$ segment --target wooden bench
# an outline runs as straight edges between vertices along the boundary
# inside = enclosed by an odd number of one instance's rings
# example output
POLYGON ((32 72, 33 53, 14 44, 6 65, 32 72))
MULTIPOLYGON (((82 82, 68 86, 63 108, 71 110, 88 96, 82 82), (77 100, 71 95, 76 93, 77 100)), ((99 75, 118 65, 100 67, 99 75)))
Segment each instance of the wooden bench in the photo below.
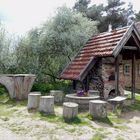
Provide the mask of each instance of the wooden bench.
POLYGON ((116 111, 118 106, 124 107, 123 106, 124 101, 128 98, 124 96, 117 96, 117 97, 110 99, 108 99, 108 103, 109 101, 113 106, 113 111, 116 111))

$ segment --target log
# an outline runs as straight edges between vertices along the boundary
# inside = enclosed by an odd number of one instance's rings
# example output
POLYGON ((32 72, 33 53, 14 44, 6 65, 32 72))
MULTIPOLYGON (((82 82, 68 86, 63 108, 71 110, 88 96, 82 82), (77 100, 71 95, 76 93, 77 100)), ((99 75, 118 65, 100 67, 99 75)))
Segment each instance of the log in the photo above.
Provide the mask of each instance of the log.
POLYGON ((54 114, 54 97, 52 96, 43 96, 41 97, 40 98, 39 111, 42 112, 46 113, 47 114, 54 114))
POLYGON ((66 119, 71 119, 76 117, 78 113, 78 104, 70 102, 64 102, 63 105, 63 117, 66 119))
POLYGON ((62 103, 64 99, 64 95, 63 91, 59 90, 51 90, 50 93, 51 96, 54 96, 54 102, 57 103, 62 103))
POLYGON ((30 109, 37 109, 39 106, 40 99, 41 93, 39 92, 30 92, 32 93, 28 94, 28 103, 27 108, 30 109))
POLYGON ((89 112, 91 116, 98 119, 99 118, 103 118, 107 117, 107 106, 106 108, 107 102, 100 100, 92 100, 90 101, 89 102, 89 112))

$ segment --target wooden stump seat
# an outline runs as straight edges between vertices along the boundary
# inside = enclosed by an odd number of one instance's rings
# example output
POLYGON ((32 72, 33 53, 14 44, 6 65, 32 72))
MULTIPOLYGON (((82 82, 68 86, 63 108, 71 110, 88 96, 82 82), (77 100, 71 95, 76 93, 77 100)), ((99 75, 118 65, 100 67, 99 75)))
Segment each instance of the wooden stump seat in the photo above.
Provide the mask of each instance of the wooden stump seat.
POLYGON ((71 119, 77 116, 78 112, 78 104, 77 103, 69 102, 64 102, 63 105, 63 117, 66 119, 71 119))
POLYGON ((27 108, 30 109, 38 109, 40 100, 41 93, 39 92, 30 92, 32 93, 28 94, 28 103, 27 108))
POLYGON ((52 96, 43 96, 41 97, 40 98, 39 111, 42 112, 46 113, 47 114, 54 114, 54 97, 52 96))
POLYGON ((54 102, 57 103, 62 103, 64 98, 64 94, 63 91, 59 90, 51 90, 50 93, 51 96, 54 96, 54 102))
POLYGON ((90 101, 89 102, 89 113, 90 113, 92 117, 97 118, 103 118, 107 117, 107 111, 106 106, 107 102, 106 101, 98 100, 92 100, 90 101))

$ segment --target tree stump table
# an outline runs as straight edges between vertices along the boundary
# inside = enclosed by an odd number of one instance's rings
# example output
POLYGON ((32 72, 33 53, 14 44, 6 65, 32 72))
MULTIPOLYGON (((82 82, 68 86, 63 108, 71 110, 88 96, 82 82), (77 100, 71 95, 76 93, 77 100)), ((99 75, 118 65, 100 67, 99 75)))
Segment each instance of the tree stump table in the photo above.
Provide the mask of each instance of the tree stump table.
POLYGON ((54 102, 57 103, 62 103, 64 98, 64 94, 63 91, 59 90, 51 90, 50 93, 51 96, 54 96, 54 102))
POLYGON ((71 119, 76 117, 78 113, 78 104, 76 103, 68 102, 64 102, 63 105, 63 117, 66 119, 71 119))
POLYGON ((30 92, 32 93, 28 94, 28 103, 27 108, 30 109, 37 109, 39 106, 40 99, 41 93, 39 92, 30 92))
POLYGON ((52 96, 43 96, 41 97, 40 98, 39 111, 42 112, 46 113, 47 114, 54 114, 54 97, 52 96))
POLYGON ((98 100, 92 100, 90 101, 89 102, 89 113, 93 116, 91 117, 98 118, 103 118, 107 117, 107 111, 106 106, 107 102, 106 101, 98 100))

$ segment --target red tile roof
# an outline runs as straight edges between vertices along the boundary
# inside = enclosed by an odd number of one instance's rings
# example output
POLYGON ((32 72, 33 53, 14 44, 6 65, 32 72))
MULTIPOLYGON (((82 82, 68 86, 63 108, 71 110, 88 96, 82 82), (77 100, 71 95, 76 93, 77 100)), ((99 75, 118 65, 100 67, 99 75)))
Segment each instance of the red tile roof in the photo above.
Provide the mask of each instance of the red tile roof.
POLYGON ((113 56, 113 50, 118 44, 122 39, 126 32, 128 31, 129 27, 125 27, 123 28, 117 29, 110 31, 112 32, 107 32, 99 34, 95 36, 91 37, 85 45, 81 50, 79 53, 74 59, 62 73, 60 77, 60 78, 64 79, 75 80, 80 80, 80 77, 81 75, 90 63, 95 57, 112 56, 113 56))

